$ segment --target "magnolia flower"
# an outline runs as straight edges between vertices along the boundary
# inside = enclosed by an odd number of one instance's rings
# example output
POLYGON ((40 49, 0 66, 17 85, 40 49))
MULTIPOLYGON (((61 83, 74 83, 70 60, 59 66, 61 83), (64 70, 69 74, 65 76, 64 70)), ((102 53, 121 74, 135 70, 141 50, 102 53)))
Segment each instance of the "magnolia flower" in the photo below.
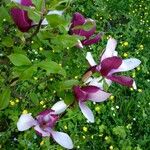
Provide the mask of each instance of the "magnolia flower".
MULTIPOLYGON (((33 25, 31 24, 33 24, 32 20, 28 17, 28 12, 19 8, 12 8, 11 11, 11 15, 13 19, 19 30, 23 32, 27 32, 33 25)), ((13 1, 20 4, 20 5, 28 7, 33 6, 32 0, 11 0, 13 1)))
POLYGON ((68 135, 68 134, 62 132, 54 131, 54 127, 59 118, 58 114, 59 114, 64 111, 67 107, 67 105, 62 101, 61 101, 57 103, 51 108, 53 109, 48 109, 38 114, 35 119, 30 115, 32 114, 22 114, 19 119, 17 123, 17 127, 19 131, 23 131, 27 130, 32 127, 33 127, 37 134, 43 137, 50 137, 50 136, 59 144, 64 147, 68 149, 72 149, 73 148, 73 144, 71 139, 68 135))
MULTIPOLYGON (((11 15, 15 23, 20 31, 25 32, 29 32, 27 31, 33 27, 33 26, 37 26, 39 24, 35 22, 34 22, 29 18, 28 13, 26 10, 23 10, 19 8, 12 8, 11 11, 11 15)), ((12 1, 17 3, 23 6, 29 7, 34 6, 32 2, 32 0, 12 0, 12 1)), ((53 10, 51 11, 50 11, 46 14, 49 15, 54 15, 52 14, 58 15, 62 15, 63 11, 53 10)), ((42 21, 41 25, 47 25, 48 23, 47 19, 46 18, 42 21)))
POLYGON ((96 24, 94 20, 90 19, 85 19, 84 16, 77 12, 75 13, 74 13, 71 23, 69 31, 69 32, 72 36, 73 34, 78 35, 82 37, 84 37, 84 39, 80 41, 79 41, 77 46, 80 48, 83 48, 83 45, 89 45, 99 42, 101 39, 101 34, 99 34, 95 35, 96 28, 96 24), (93 25, 92 26, 90 30, 87 30, 83 29, 83 26, 89 23, 93 25))
POLYGON ((80 86, 75 86, 74 85, 73 90, 75 97, 79 104, 79 106, 83 114, 87 119, 88 121, 93 123, 94 121, 94 116, 92 112, 85 104, 85 102, 89 100, 95 102, 102 102, 106 100, 111 94, 109 93, 107 93, 102 90, 98 87, 94 86, 90 85, 92 86, 88 85, 90 86, 78 87, 80 86))
POLYGON ((116 73, 121 72, 127 71, 131 70, 135 68, 139 65, 140 65, 141 61, 140 60, 135 58, 125 59, 124 60, 121 58, 117 56, 117 52, 115 50, 117 43, 115 39, 111 38, 110 38, 107 43, 107 45, 105 51, 102 56, 99 64, 96 64, 96 63, 93 58, 90 52, 88 52, 86 58, 91 66, 86 73, 86 75, 89 71, 91 74, 95 72, 99 72, 105 79, 108 84, 109 85, 110 85, 112 81, 120 84, 125 86, 132 87, 135 89, 136 89, 136 85, 134 80, 132 78, 125 76, 120 75, 116 75, 116 73))

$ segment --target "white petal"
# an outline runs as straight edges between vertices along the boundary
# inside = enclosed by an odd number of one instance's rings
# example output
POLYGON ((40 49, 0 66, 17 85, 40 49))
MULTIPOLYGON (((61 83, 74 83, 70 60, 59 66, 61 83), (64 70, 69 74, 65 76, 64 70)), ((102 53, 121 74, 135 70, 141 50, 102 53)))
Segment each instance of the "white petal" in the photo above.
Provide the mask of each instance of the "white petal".
POLYGON ((94 123, 94 116, 92 112, 84 103, 80 102, 79 101, 79 106, 83 114, 88 120, 89 122, 94 123))
POLYGON ((73 143, 71 139, 68 134, 62 132, 52 131, 51 132, 52 136, 55 141, 63 147, 67 149, 72 149, 73 147, 73 143))
MULTIPOLYGON (((60 17, 63 13, 63 11, 53 10, 54 11, 49 11, 47 15, 51 15, 55 14, 56 15, 60 15, 60 17)), ((44 25, 48 25, 48 22, 46 18, 42 21, 42 23, 40 24, 44 25)))
POLYGON ((117 45, 117 41, 115 39, 111 38, 110 37, 107 43, 105 51, 102 56, 101 59, 101 61, 106 58, 111 57, 114 55, 114 52, 117 45))
POLYGON ((42 135, 42 137, 49 137, 50 136, 50 132, 49 131, 45 131, 41 129, 39 125, 36 125, 34 128, 36 131, 42 135))
POLYGON ((93 93, 89 93, 88 95, 88 99, 95 102, 102 102, 106 100, 110 97, 111 94, 101 90, 96 91, 98 92, 93 93))
POLYGON ((38 123, 36 121, 31 115, 32 114, 22 114, 19 119, 17 123, 17 127, 19 131, 23 131, 27 130, 38 123))
POLYGON ((97 78, 92 78, 87 80, 86 83, 89 83, 88 85, 90 85, 98 87, 102 89, 103 89, 103 81, 99 81, 103 78, 101 77, 97 78), (88 81, 89 82, 87 82, 87 81, 88 81))
POLYGON ((108 79, 105 78, 105 80, 108 86, 110 86, 112 83, 112 81, 108 79))
POLYGON ((51 107, 53 108, 50 108, 56 112, 53 113, 58 114, 59 114, 63 112, 67 109, 67 106, 64 101, 60 101, 56 103, 51 107))
POLYGON ((132 85, 133 89, 135 89, 136 91, 137 87, 135 82, 134 80, 132 85))
POLYGON ((11 0, 12 2, 19 3, 20 5, 21 1, 22 0, 11 0))
POLYGON ((83 48, 83 46, 80 40, 78 40, 78 42, 76 46, 79 48, 83 48))
POLYGON ((91 66, 95 66, 96 64, 96 62, 95 62, 91 53, 92 52, 87 52, 86 57, 86 58, 88 61, 90 65, 91 66))
POLYGON ((111 71, 111 74, 116 72, 120 72, 132 70, 133 69, 140 65, 141 61, 139 59, 133 58, 129 58, 131 59, 124 59, 122 62, 122 63, 118 69, 115 69, 111 71))
POLYGON ((118 56, 118 52, 116 51, 114 51, 113 56, 118 56))

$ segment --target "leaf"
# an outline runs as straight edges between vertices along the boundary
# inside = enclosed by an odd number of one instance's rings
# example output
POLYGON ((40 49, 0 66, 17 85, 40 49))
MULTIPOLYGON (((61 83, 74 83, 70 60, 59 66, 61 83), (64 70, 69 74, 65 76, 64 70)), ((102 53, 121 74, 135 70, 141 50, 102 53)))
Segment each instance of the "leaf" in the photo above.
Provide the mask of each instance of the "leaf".
POLYGON ((38 62, 37 66, 47 71, 47 74, 53 73, 60 74, 64 76, 66 76, 66 72, 65 71, 60 65, 53 61, 43 61, 39 63, 38 62))
POLYGON ((74 96, 73 93, 69 92, 66 92, 65 99, 64 97, 64 102, 68 105, 72 104, 74 100, 74 96))
POLYGON ((37 11, 30 9, 28 11, 29 18, 35 22, 38 23, 40 21, 41 17, 40 13, 37 11))
POLYGON ((7 89, 4 89, 0 95, 0 110, 4 109, 9 105, 10 95, 11 92, 9 88, 5 88, 7 89))
POLYGON ((21 80, 26 80, 30 79, 33 75, 33 73, 37 71, 37 67, 36 66, 32 66, 30 67, 23 72, 22 72, 20 76, 19 76, 21 80))
POLYGON ((64 49, 68 47, 74 47, 78 42, 78 38, 76 36, 68 35, 59 35, 51 39, 52 47, 54 50, 59 51, 64 49))
POLYGON ((10 22, 11 19, 7 9, 5 7, 1 6, 0 9, 1 14, 0 17, 0 25, 3 21, 3 19, 7 19, 5 20, 10 22))
POLYGON ((79 81, 74 79, 70 79, 72 80, 68 80, 60 82, 59 88, 60 86, 61 90, 66 90, 71 88, 75 85, 78 85, 79 83, 79 81))
POLYGON ((65 19, 63 18, 64 17, 59 15, 53 14, 49 15, 47 15, 46 18, 50 26, 55 28, 56 27, 62 25, 64 25, 64 27, 67 23, 65 19))
POLYGON ((36 106, 37 104, 38 106, 39 102, 37 94, 33 93, 30 93, 30 97, 32 101, 36 106))
POLYGON ((14 43, 13 39, 10 37, 5 37, 4 39, 3 37, 2 44, 7 47, 12 47, 14 43))
POLYGON ((12 63, 16 66, 22 66, 25 65, 23 66, 30 65, 31 65, 31 61, 28 59, 29 58, 22 54, 12 54, 8 56, 8 57, 12 63))

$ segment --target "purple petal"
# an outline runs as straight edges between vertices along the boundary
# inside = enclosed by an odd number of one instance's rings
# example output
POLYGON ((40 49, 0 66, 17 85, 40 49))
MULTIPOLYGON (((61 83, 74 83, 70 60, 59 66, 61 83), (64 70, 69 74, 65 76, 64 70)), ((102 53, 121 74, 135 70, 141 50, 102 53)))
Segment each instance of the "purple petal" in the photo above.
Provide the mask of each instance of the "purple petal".
POLYGON ((32 0, 21 0, 21 5, 26 6, 32 6, 33 4, 32 5, 32 0))
POLYGON ((27 32, 32 26, 31 23, 32 25, 32 20, 30 20, 26 11, 16 8, 12 8, 11 10, 11 14, 13 19, 19 30, 23 32, 27 32))
POLYGON ((46 131, 45 131, 38 125, 37 124, 34 128, 34 129, 37 133, 39 135, 43 137, 49 137, 50 136, 50 132, 46 131))
MULTIPOLYGON (((19 30, 23 32, 27 32, 32 26, 32 21, 28 16, 28 12, 24 10, 22 10, 18 8, 12 8, 11 10, 11 14, 13 19, 15 23, 18 27, 19 30)), ((30 0, 22 0, 17 2, 20 2, 21 5, 29 7, 29 6, 33 6, 32 1, 30 0)))
POLYGON ((117 45, 117 41, 115 39, 111 38, 110 37, 107 43, 106 48, 106 49, 101 58, 101 61, 109 57, 113 57, 114 55, 115 49, 117 45))
POLYGON ((55 114, 54 115, 54 110, 48 109, 50 110, 46 110, 40 113, 39 114, 36 118, 39 124, 42 126, 44 125, 44 127, 49 127, 53 128, 54 127, 56 123, 59 118, 59 116, 55 114))
POLYGON ((85 86, 81 88, 81 90, 87 93, 94 93, 100 90, 101 89, 95 86, 85 86))
POLYGON ((72 22, 71 27, 72 28, 76 26, 83 25, 84 24, 86 19, 85 20, 84 16, 77 12, 73 14, 73 18, 71 22, 72 22))
POLYGON ((71 139, 68 134, 62 132, 52 131, 51 129, 51 133, 54 140, 63 147, 67 149, 72 149, 73 147, 73 143, 71 139))
POLYGON ((108 98, 110 98, 108 97, 112 94, 108 93, 107 93, 103 91, 99 88, 95 86, 85 86, 87 87, 83 87, 82 90, 86 92, 87 92, 88 96, 87 94, 87 99, 88 99, 95 102, 100 102, 104 101, 108 98))
POLYGON ((112 57, 107 58, 102 61, 100 67, 101 65, 101 69, 100 72, 102 75, 102 76, 106 76, 114 69, 118 69, 122 63, 122 59, 120 57, 114 56, 112 57))
POLYGON ((79 106, 84 116, 86 117, 89 122, 94 123, 94 116, 92 112, 83 102, 79 102, 79 106))
POLYGON ((83 45, 91 45, 97 43, 101 40, 101 35, 99 34, 97 34, 94 38, 90 39, 86 39, 81 41, 83 45))
POLYGON ((106 77, 114 82, 116 82, 120 84, 125 86, 132 87, 134 80, 132 78, 124 76, 120 76, 113 75, 109 76, 106 77))
POLYGON ((133 58, 129 58, 131 59, 126 59, 122 61, 122 63, 119 67, 119 68, 112 70, 111 73, 113 73, 127 71, 131 70, 135 68, 140 65, 141 61, 139 59, 133 58))
POLYGON ((79 86, 74 86, 73 89, 76 100, 81 101, 86 101, 87 97, 87 93, 82 90, 81 89, 79 86))
POLYGON ((32 114, 22 114, 19 119, 17 123, 17 127, 19 131, 23 131, 27 130, 37 124, 36 120, 30 115, 32 114))

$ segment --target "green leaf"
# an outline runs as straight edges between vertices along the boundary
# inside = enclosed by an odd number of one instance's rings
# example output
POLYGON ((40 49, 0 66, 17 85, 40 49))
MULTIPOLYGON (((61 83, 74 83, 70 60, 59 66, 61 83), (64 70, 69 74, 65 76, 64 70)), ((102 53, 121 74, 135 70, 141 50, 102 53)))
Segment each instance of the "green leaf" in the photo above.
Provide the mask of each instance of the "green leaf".
POLYGON ((52 47, 55 51, 59 51, 64 49, 68 47, 74 47, 78 42, 78 38, 76 36, 66 35, 59 35, 51 39, 52 47))
POLYGON ((58 15, 54 14, 50 15, 47 15, 46 18, 50 26, 55 28, 56 27, 62 25, 64 25, 64 27, 67 23, 65 19, 64 20, 63 16, 58 15))
POLYGON ((74 96, 73 93, 69 92, 66 92, 65 99, 64 97, 64 102, 68 105, 72 104, 74 100, 74 96))
POLYGON ((40 21, 41 17, 40 13, 38 11, 31 9, 29 9, 28 12, 29 18, 35 22, 38 23, 40 21))
POLYGON ((30 97, 32 101, 36 106, 37 104, 38 106, 39 102, 37 94, 33 93, 30 93, 30 97))
POLYGON ((3 37, 2 44, 7 47, 12 47, 14 43, 13 39, 10 37, 5 37, 4 39, 3 37))
POLYGON ((36 66, 32 66, 30 67, 20 74, 20 76, 19 76, 21 80, 26 80, 30 79, 33 75, 33 73, 37 71, 37 67, 36 66))
POLYGON ((0 110, 4 109, 9 105, 10 95, 11 92, 9 88, 5 88, 7 89, 4 89, 0 95, 0 110))
POLYGON ((12 54, 8 56, 8 57, 12 63, 16 66, 22 66, 25 65, 23 66, 30 65, 31 65, 31 62, 28 58, 28 57, 22 54, 12 54))
POLYGON ((65 90, 70 89, 75 85, 78 85, 79 83, 79 81, 74 79, 70 79, 72 80, 68 80, 60 82, 59 86, 61 90, 65 90))
POLYGON ((11 19, 10 15, 9 15, 8 11, 5 7, 1 6, 0 9, 1 14, 0 17, 0 23, 2 23, 4 18, 5 19, 7 20, 5 21, 10 21, 11 19))
POLYGON ((66 72, 65 71, 60 65, 53 61, 43 61, 39 63, 38 62, 37 66, 47 71, 47 74, 53 73, 60 74, 64 76, 66 76, 66 72))

